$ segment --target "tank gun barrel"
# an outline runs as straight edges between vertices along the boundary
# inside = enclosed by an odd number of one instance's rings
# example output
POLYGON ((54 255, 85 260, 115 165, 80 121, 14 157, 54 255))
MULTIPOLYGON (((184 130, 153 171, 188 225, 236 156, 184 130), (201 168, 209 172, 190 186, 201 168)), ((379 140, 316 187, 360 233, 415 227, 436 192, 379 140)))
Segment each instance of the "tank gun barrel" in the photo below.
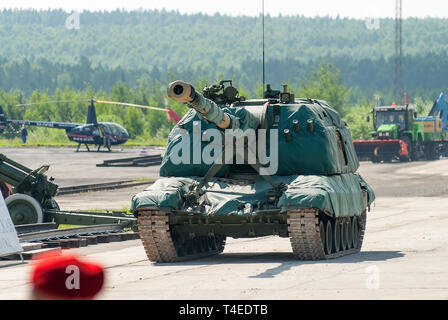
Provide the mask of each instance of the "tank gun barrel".
POLYGON ((181 80, 177 80, 169 84, 167 93, 170 98, 176 101, 186 103, 191 108, 195 109, 202 118, 217 125, 220 129, 228 129, 232 124, 231 116, 223 111, 216 103, 209 99, 205 98, 202 94, 198 93, 192 85, 181 80))

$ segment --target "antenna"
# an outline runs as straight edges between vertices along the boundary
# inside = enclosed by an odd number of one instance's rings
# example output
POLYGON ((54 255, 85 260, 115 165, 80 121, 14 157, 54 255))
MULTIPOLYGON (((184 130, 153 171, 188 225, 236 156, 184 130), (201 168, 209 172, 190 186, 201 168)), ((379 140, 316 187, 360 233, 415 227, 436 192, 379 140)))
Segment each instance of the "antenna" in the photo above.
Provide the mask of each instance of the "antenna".
POLYGON ((402 0, 396 0, 396 5, 395 28, 395 77, 394 90, 395 100, 398 106, 403 104, 403 80, 402 57, 402 0))
POLYGON ((262 12, 261 16, 261 23, 263 31, 263 42, 262 40, 263 46, 262 44, 263 48, 263 90, 264 92, 266 80, 265 77, 264 59, 264 0, 261 0, 261 8, 262 12))

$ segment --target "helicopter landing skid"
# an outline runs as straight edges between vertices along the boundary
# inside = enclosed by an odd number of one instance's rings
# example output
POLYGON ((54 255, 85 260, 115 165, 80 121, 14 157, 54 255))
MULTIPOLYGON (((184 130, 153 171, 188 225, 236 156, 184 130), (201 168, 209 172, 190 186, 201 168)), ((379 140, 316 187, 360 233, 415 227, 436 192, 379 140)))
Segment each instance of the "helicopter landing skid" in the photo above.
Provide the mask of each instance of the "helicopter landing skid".
MULTIPOLYGON (((82 143, 79 143, 77 147, 76 152, 79 152, 79 149, 82 143)), ((88 152, 90 152, 90 150, 87 144, 83 144, 85 145, 88 152)))

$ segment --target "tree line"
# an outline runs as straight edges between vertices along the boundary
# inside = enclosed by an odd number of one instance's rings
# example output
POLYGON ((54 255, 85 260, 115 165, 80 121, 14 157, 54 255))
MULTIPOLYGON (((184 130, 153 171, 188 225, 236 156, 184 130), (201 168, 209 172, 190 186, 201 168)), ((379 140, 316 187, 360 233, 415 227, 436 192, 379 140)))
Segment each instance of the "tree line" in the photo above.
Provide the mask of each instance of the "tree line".
MULTIPOLYGON (((160 87, 175 79, 182 79, 193 82, 202 79, 206 79, 211 82, 227 79, 233 80, 235 85, 244 87, 247 91, 254 95, 261 82, 261 60, 244 60, 240 67, 223 68, 218 70, 205 68, 191 69, 163 68, 156 66, 149 68, 135 69, 123 68, 119 66, 114 68, 101 65, 94 66, 87 57, 81 57, 76 64, 64 64, 42 59, 35 63, 31 63, 26 58, 19 62, 3 59, 0 63, 0 88, 6 91, 19 89, 28 97, 35 89, 40 91, 47 90, 52 94, 58 89, 63 90, 66 86, 80 91, 89 86, 94 90, 102 90, 109 93, 117 83, 126 83, 130 88, 141 84, 160 87)), ((382 96, 387 103, 391 103, 393 98, 394 74, 394 58, 387 59, 381 58, 374 60, 367 59, 355 60, 348 57, 336 57, 329 56, 303 63, 292 59, 280 60, 271 60, 266 63, 266 80, 275 87, 280 88, 283 83, 297 84, 323 63, 330 63, 340 70, 341 81, 349 88, 348 102, 355 103, 363 100, 373 100, 374 93, 382 96)), ((405 56, 403 60, 404 76, 404 87, 411 97, 419 96, 427 99, 431 99, 442 91, 446 91, 448 87, 448 56, 445 52, 438 54, 428 54, 422 57, 405 56)))
MULTIPOLYGON (((260 17, 194 14, 181 14, 175 11, 149 10, 98 12, 83 11, 79 13, 79 28, 67 28, 66 21, 71 13, 60 10, 4 10, 0 11, 0 57, 19 59, 27 58, 32 64, 42 59, 69 64, 77 63, 80 56, 87 56, 94 65, 139 69, 157 66, 163 70, 174 67, 178 69, 203 67, 219 70, 240 66, 245 61, 257 57, 261 60, 262 30, 260 17)), ((279 61, 293 59, 304 62, 321 58, 330 54, 335 57, 349 57, 355 60, 389 58, 394 56, 394 19, 380 19, 378 28, 369 28, 364 20, 335 17, 273 16, 267 14, 265 19, 266 59, 279 61)), ((447 19, 425 18, 406 18, 403 23, 403 53, 413 56, 424 56, 429 53, 442 53, 447 51, 448 45, 445 38, 448 31, 447 19)))
MULTIPOLYGON (((88 105, 87 99, 107 100, 153 106, 161 108, 165 107, 166 83, 160 87, 160 83, 147 83, 140 81, 135 86, 131 86, 127 83, 119 82, 113 86, 109 92, 102 89, 95 89, 89 85, 84 89, 78 89, 67 86, 63 89, 56 88, 53 94, 47 90, 34 90, 29 97, 21 89, 14 89, 7 92, 0 88, 0 102, 8 119, 20 119, 42 121, 85 123, 88 105), (16 106, 19 104, 51 101, 71 101, 57 104, 52 103, 30 106, 16 106)), ((343 82, 341 76, 341 71, 333 65, 323 63, 298 82, 290 82, 289 91, 295 93, 296 97, 311 97, 325 100, 342 115, 351 128, 354 137, 368 138, 370 126, 365 120, 374 103, 365 99, 354 103, 348 101, 350 90, 343 82)), ((97 103, 96 106, 98 121, 108 121, 122 124, 129 132, 130 138, 145 143, 155 138, 163 144, 174 124, 168 121, 165 112, 97 103)), ((263 89, 260 82, 252 94, 248 89, 241 85, 237 86, 240 94, 248 99, 255 98, 261 98, 263 89)), ((39 140, 43 137, 57 139, 63 139, 63 133, 52 130, 36 128, 30 128, 31 132, 40 132, 39 140)), ((417 97, 413 100, 417 105, 417 109, 421 114, 425 114, 431 106, 431 100, 417 97)), ((189 109, 186 105, 170 100, 168 105, 181 116, 189 109)), ((214 82, 204 78, 196 78, 192 82, 198 90, 214 82)), ((14 130, 10 131, 10 137, 14 136, 14 130)))

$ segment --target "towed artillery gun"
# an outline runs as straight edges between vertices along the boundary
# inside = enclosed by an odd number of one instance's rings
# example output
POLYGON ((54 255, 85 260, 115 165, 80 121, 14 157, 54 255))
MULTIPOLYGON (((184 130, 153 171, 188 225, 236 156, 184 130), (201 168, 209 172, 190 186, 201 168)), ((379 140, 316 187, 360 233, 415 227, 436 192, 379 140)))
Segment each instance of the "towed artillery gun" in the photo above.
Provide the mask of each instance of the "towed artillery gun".
POLYGON ((54 183, 52 177, 48 179, 45 173, 49 170, 49 165, 45 165, 33 170, 7 157, 3 154, 0 154, 0 182, 12 186, 12 194, 6 197, 5 201, 12 220, 15 225, 20 225, 53 222, 57 224, 84 225, 107 224, 113 224, 117 223, 129 226, 135 225, 136 219, 131 216, 119 213, 98 213, 92 214, 83 212, 81 213, 65 211, 60 210, 59 206, 54 199, 58 191, 58 185, 54 183))
POLYGON ((226 237, 258 237, 270 235, 289 237, 295 257, 302 260, 316 260, 334 258, 360 251, 366 226, 366 211, 374 199, 374 192, 356 171, 359 165, 348 126, 324 100, 296 99, 284 86, 283 91, 271 90, 269 85, 263 99, 249 100, 239 97, 236 89, 221 82, 219 86, 207 87, 202 95, 191 85, 182 81, 175 81, 168 86, 168 97, 185 103, 191 108, 170 133, 160 171, 161 179, 132 198, 131 210, 138 219, 140 235, 149 260, 156 262, 172 262, 216 254, 223 251, 226 237))

